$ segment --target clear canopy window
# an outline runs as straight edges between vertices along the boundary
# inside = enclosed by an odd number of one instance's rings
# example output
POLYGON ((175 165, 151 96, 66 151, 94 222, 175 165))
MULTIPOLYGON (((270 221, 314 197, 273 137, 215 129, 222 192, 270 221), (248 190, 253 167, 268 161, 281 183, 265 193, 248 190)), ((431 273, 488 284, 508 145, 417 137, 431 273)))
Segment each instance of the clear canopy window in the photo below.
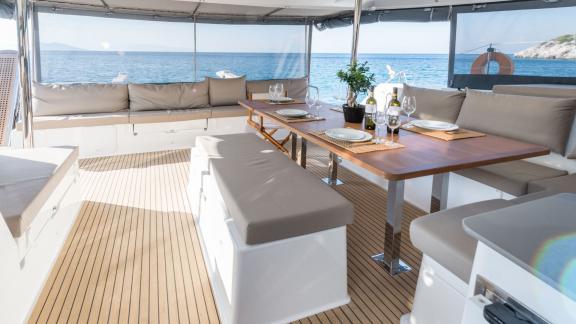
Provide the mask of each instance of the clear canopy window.
POLYGON ((306 27, 302 25, 237 25, 215 24, 197 24, 197 57, 198 77, 209 76, 213 77, 229 72, 235 75, 243 75, 252 80, 296 78, 306 77, 306 27))
POLYGON ((527 76, 572 77, 576 76, 576 11, 576 7, 533 9, 477 13, 460 13, 457 17, 454 69, 454 74, 493 74, 527 76))
POLYGON ((194 81, 193 34, 193 23, 183 23, 148 21, 39 13, 39 23, 41 50, 41 80, 48 83, 89 82, 107 83, 112 82, 157 83, 194 81))
POLYGON ((16 24, 14 20, 4 19, 0 19, 0 51, 5 50, 17 50, 17 39, 16 24))

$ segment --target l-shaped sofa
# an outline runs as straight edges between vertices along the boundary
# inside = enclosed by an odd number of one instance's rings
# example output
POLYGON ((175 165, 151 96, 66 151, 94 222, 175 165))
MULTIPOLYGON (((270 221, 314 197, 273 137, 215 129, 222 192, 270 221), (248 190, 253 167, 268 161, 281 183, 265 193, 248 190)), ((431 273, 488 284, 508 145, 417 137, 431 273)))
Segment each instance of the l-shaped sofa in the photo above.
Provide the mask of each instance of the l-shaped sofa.
MULTIPOLYGON (((68 145, 80 147, 81 158, 189 147, 198 135, 225 134, 246 132, 246 110, 237 104, 238 100, 245 99, 253 93, 267 93, 270 84, 281 82, 288 96, 299 98, 305 97, 308 83, 306 78, 270 80, 246 81, 243 77, 232 79, 207 78, 202 82, 163 84, 48 84, 34 83, 33 88, 33 100, 35 139, 36 146, 55 146, 68 145)), ((18 123, 12 134, 12 143, 21 143, 22 124, 18 123)))

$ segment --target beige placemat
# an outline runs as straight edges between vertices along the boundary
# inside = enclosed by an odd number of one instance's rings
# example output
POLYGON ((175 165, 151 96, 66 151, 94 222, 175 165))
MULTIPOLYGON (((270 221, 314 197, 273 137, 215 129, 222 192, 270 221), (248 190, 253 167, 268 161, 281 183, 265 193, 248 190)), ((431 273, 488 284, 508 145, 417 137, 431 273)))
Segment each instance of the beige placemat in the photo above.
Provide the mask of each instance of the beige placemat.
POLYGON ((302 100, 296 99, 292 101, 284 102, 273 102, 267 99, 262 99, 258 100, 255 101, 259 101, 264 102, 271 105, 291 105, 300 104, 304 104, 306 103, 302 100))
POLYGON ((394 143, 394 145, 386 144, 376 144, 372 142, 353 143, 341 140, 337 140, 327 136, 324 132, 316 132, 312 134, 321 138, 324 140, 340 147, 357 154, 373 152, 380 151, 384 151, 402 148, 406 146, 399 143, 394 143))
POLYGON ((270 112, 271 115, 282 120, 287 123, 288 123, 308 122, 326 120, 325 119, 324 117, 317 117, 311 116, 311 115, 304 118, 289 118, 281 115, 275 112, 270 112))
POLYGON ((486 136, 486 134, 478 132, 465 129, 459 129, 455 131, 434 131, 421 128, 415 126, 408 128, 403 124, 402 129, 413 132, 432 137, 448 141, 463 139, 469 138, 473 138, 486 136))

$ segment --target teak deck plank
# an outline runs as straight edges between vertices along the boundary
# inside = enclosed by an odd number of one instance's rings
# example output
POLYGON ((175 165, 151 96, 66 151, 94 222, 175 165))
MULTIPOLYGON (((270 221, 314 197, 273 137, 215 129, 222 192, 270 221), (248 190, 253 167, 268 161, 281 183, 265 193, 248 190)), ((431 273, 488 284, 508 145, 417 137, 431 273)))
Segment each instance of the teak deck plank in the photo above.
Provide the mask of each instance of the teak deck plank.
MULTIPOLYGON (((85 200, 77 219, 29 318, 29 323, 218 323, 219 319, 187 195, 187 187, 190 157, 189 149, 88 159, 81 161, 81 177, 85 200)), ((355 222, 347 229, 349 293, 352 301, 347 305, 296 321, 302 323, 398 323, 400 316, 411 309, 421 255, 409 242, 408 227, 411 220, 425 213, 408 204, 404 206, 403 240, 401 250, 402 257, 415 269, 411 272, 392 277, 370 259, 370 255, 381 251, 383 244, 384 215, 386 194, 384 190, 348 170, 341 168, 339 175, 346 183, 335 189, 355 204, 355 222)), ((328 153, 321 148, 310 145, 308 169, 315 176, 322 177, 327 174, 328 153)))

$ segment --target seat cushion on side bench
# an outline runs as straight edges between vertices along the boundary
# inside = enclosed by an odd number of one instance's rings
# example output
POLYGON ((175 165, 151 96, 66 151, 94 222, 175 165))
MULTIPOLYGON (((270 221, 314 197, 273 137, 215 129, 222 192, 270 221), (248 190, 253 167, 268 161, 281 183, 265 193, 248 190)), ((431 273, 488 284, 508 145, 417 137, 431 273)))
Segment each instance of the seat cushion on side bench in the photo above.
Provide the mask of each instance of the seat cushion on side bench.
POLYGON ((197 108, 195 109, 169 110, 147 111, 134 111, 130 112, 129 122, 133 124, 153 123, 172 122, 186 121, 191 120, 206 119, 211 117, 211 110, 207 108, 197 108))
POLYGON ((117 112, 129 109, 128 86, 124 84, 46 84, 34 83, 32 90, 33 96, 32 103, 35 116, 73 115, 117 112))
MULTIPOLYGON (((126 124, 129 123, 129 115, 128 111, 120 111, 122 112, 108 113, 73 115, 45 116, 34 117, 34 130, 79 127, 102 126, 122 124, 126 124)), ((22 125, 20 121, 17 126, 18 131, 22 129, 22 125)))
POLYGON ((413 117, 420 119, 437 120, 453 123, 455 123, 458 117, 461 107, 466 95, 465 92, 454 90, 441 90, 421 88, 410 86, 404 83, 403 90, 403 96, 415 96, 418 108, 414 114, 413 117))
POLYGON ((258 244, 280 240, 339 227, 352 223, 353 219, 353 205, 331 188, 323 183, 319 178, 300 167, 270 144, 253 134, 234 134, 218 136, 204 136, 197 138, 196 147, 203 151, 210 159, 210 169, 241 238, 248 244, 258 244))
POLYGON ((77 160, 78 156, 78 147, 49 147, 47 148, 21 149, 14 149, 0 150, 0 207, 0 214, 6 222, 13 236, 18 237, 25 233, 35 217, 63 178, 77 160))
POLYGON ((553 151, 564 155, 576 108, 576 99, 557 99, 553 98, 497 94, 467 89, 467 94, 458 117, 457 124, 462 127, 494 135, 498 135, 548 147, 553 151))
POLYGON ((497 189, 498 189, 515 196, 520 196, 527 193, 529 183, 533 181, 558 177, 568 174, 565 170, 560 170, 520 160, 475 168, 457 171, 456 173, 463 176, 497 189))
POLYGON ((531 182, 528 187, 528 192, 531 193, 546 190, 562 193, 563 192, 576 193, 576 174, 571 174, 573 175, 568 175, 554 178, 535 181, 531 182))
POLYGON ((232 105, 234 106, 224 106, 212 107, 212 118, 238 117, 248 116, 248 112, 247 109, 241 106, 237 105, 232 105))
POLYGON ((462 224, 463 219, 467 217, 513 205, 514 203, 501 199, 480 202, 445 210, 415 219, 410 226, 410 238, 413 245, 425 254, 467 283, 469 279, 472 267, 477 241, 465 233, 462 224))
POLYGON ((214 107, 219 106, 237 105, 238 101, 246 99, 246 81, 244 76, 239 78, 222 79, 212 78, 207 78, 209 83, 209 89, 210 105, 214 107))
POLYGON ((208 81, 201 81, 203 82, 191 83, 155 84, 129 84, 130 107, 131 111, 158 110, 183 109, 204 108, 209 106, 209 102, 208 81))

